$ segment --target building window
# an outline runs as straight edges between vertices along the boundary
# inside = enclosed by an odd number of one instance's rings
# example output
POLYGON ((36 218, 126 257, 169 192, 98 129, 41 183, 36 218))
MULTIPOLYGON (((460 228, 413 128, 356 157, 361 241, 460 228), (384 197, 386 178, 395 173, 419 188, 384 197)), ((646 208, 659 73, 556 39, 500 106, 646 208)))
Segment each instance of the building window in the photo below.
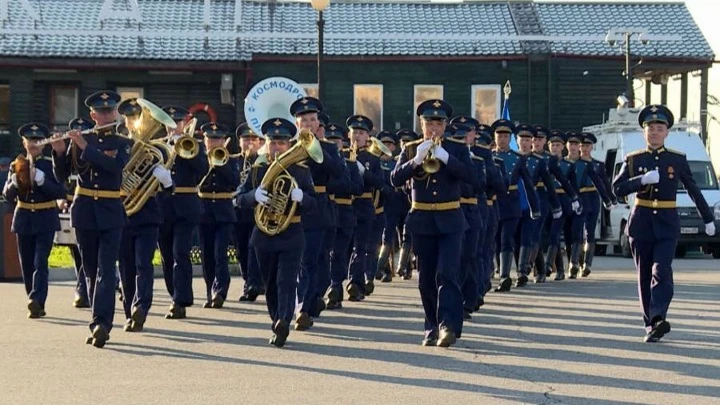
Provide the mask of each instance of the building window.
POLYGON ((501 85, 472 85, 471 90, 471 105, 472 117, 476 119, 482 124, 490 125, 501 116, 501 85))
POLYGON ((77 116, 78 112, 78 90, 77 86, 67 85, 57 85, 50 88, 51 114, 51 125, 54 130, 66 130, 69 122, 77 116))
POLYGON ((9 85, 0 85, 0 133, 8 130, 10 121, 10 89, 9 85))
POLYGON ((365 84, 361 84, 359 85, 354 85, 354 114, 364 115, 371 119, 374 125, 373 134, 379 132, 383 127, 382 117, 383 109, 383 85, 365 84))
POLYGON ((134 98, 140 98, 144 97, 144 88, 140 87, 117 87, 117 93, 121 96, 121 101, 124 100, 134 98))
MULTIPOLYGON (((416 111, 420 103, 430 99, 443 99, 444 94, 444 90, 443 85, 431 85, 422 84, 414 86, 414 103, 412 112, 414 116, 416 111)), ((414 129, 415 133, 421 130, 419 117, 415 116, 414 129)))
POLYGON ((319 98, 318 85, 317 83, 299 83, 299 84, 304 90, 307 96, 317 98, 319 98))

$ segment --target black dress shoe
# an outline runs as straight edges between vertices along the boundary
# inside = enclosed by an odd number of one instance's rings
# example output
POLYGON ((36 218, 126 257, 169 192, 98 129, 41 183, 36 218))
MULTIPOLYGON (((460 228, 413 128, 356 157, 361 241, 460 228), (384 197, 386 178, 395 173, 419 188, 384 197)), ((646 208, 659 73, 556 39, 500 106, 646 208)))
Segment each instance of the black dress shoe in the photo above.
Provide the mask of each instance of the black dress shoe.
POLYGON ((214 298, 213 296, 211 303, 211 307, 217 309, 222 308, 224 304, 224 298, 220 296, 215 296, 214 298))
POLYGON ((36 300, 32 299, 28 303, 27 307, 29 312, 28 311, 27 317, 30 319, 35 319, 39 318, 44 315, 44 311, 40 305, 36 300))
POLYGON ((171 304, 169 311, 165 316, 166 319, 185 319, 186 317, 186 308, 175 304, 171 304))
POLYGON ((438 338, 436 332, 432 332, 434 333, 426 334, 426 335, 422 341, 422 346, 436 346, 437 344, 438 338))
POLYGON ((471 320, 472 318, 471 312, 467 310, 464 310, 463 317, 464 320, 471 320))
POLYGON ((300 312, 297 317, 294 329, 299 331, 303 331, 307 330, 314 325, 313 319, 305 312, 300 312))
POLYGON ((273 326, 274 335, 271 339, 269 343, 277 347, 283 347, 286 342, 287 338, 289 335, 289 327, 287 323, 282 320, 278 320, 273 326))
POLYGON ((315 317, 318 317, 327 307, 326 303, 325 302, 322 298, 318 297, 316 300, 315 313, 315 317))
POLYGON ((366 296, 370 296, 374 291, 374 280, 371 279, 367 281, 366 282, 364 286, 364 292, 366 296))
POLYGON ((144 324, 146 320, 146 315, 144 311, 137 307, 134 307, 131 316, 133 332, 142 332, 144 328, 144 324))
POLYGON ((457 339, 455 333, 447 327, 441 327, 439 338, 437 342, 437 346, 442 347, 448 347, 456 343, 457 339))
POLYGON ((484 306, 485 302, 483 297, 478 297, 474 309, 475 312, 479 311, 480 307, 484 306))
POLYGON ((565 276, 564 272, 557 272, 554 278, 554 281, 561 281, 565 280, 565 276))
POLYGON ((527 286, 528 278, 525 274, 521 274, 518 278, 516 282, 516 287, 524 287, 526 284, 527 286))
POLYGON ((124 326, 123 330, 126 332, 134 332, 132 319, 127 319, 124 326))
POLYGON ((644 341, 647 342, 652 343, 660 341, 664 335, 671 331, 671 327, 670 323, 664 320, 661 320, 656 322, 652 330, 645 335, 644 341))
POLYGON ((501 279, 500 284, 496 287, 495 291, 498 292, 507 292, 511 290, 512 283, 512 279, 508 277, 509 278, 505 278, 501 279))
POLYGON ((347 291, 349 295, 349 300, 352 301, 361 301, 364 299, 364 295, 361 289, 361 287, 356 284, 352 283, 350 283, 347 287, 347 291))
POLYGON ((203 308, 211 308, 212 306, 211 302, 208 301, 203 304, 203 308))
POLYGON ((73 302, 73 306, 76 308, 88 308, 90 307, 89 303, 85 298, 78 296, 76 296, 73 302))
POLYGON ((591 273, 591 269, 589 267, 585 267, 582 272, 581 275, 583 278, 588 277, 591 273))
POLYGON ((380 281, 384 283, 392 282, 392 275, 390 272, 386 272, 381 276, 380 281))
POLYGON ((258 290, 252 287, 247 289, 239 299, 240 302, 255 302, 259 294, 258 290))
POLYGON ((107 340, 109 340, 109 335, 105 328, 100 325, 96 325, 92 332, 92 345, 97 348, 103 348, 107 340))
POLYGON ((326 307, 327 310, 331 310, 342 309, 342 304, 340 301, 336 301, 328 300, 326 307))
POLYGON ((402 276, 403 280, 411 280, 412 278, 412 271, 411 269, 407 269, 402 276))
POLYGON ((383 276, 383 273, 379 272, 376 272, 375 276, 375 280, 381 280, 383 276))

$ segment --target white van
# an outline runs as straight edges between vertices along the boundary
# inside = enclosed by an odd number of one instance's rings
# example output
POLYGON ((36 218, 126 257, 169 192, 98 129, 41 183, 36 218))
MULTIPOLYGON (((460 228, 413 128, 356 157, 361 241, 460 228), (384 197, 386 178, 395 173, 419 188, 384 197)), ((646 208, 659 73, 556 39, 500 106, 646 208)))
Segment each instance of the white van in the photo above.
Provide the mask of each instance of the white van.
MULTIPOLYGON (((642 131, 637 120, 639 109, 610 109, 608 121, 603 124, 586 127, 582 131, 593 133, 598 140, 593 153, 594 158, 605 162, 607 174, 611 181, 619 172, 626 154, 646 147, 642 131)), ((720 189, 710 158, 700 136, 697 127, 682 121, 674 124, 665 143, 665 147, 680 151, 686 154, 693 176, 715 216, 716 229, 720 223, 720 189)), ((683 257, 687 251, 700 249, 706 253, 712 253, 714 258, 720 258, 720 234, 710 238, 704 232, 704 224, 692 200, 680 183, 676 200, 681 226, 676 256, 683 257)), ((610 211, 603 209, 596 230, 596 254, 603 255, 610 248, 630 258, 630 250, 625 228, 636 195, 632 194, 625 201, 621 201, 616 208, 610 211)))

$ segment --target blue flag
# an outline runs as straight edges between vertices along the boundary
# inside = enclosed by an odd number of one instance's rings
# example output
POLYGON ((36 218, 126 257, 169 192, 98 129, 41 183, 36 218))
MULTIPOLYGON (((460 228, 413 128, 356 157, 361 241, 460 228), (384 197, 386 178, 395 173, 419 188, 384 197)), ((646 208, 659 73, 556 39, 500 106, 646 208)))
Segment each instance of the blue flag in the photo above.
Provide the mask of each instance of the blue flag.
MULTIPOLYGON (((524 184, 521 179, 518 179, 518 189, 520 200, 520 206, 522 211, 528 210, 529 206, 525 188, 524 189, 524 184)), ((509 97, 506 97, 504 101, 502 113, 502 118, 511 121, 509 103, 509 97)), ((515 134, 511 134, 510 143, 510 149, 515 151, 519 150, 515 135, 515 134)))

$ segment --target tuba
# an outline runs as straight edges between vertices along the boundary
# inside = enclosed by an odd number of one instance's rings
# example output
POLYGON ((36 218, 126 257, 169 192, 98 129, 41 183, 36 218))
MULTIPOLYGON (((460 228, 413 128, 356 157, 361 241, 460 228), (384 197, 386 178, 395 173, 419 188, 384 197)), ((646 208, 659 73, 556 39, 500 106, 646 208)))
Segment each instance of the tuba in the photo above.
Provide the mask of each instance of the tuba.
POLYGON ((271 163, 262 179, 259 187, 268 191, 269 200, 266 205, 260 204, 255 207, 254 216, 257 228, 264 233, 271 236, 277 235, 285 231, 289 226, 297 208, 297 203, 290 201, 291 191, 298 186, 294 178, 288 173, 287 168, 308 158, 318 163, 323 163, 323 152, 319 142, 310 130, 302 129, 297 138, 297 143, 287 151, 278 157, 271 163))
POLYGON ((123 171, 121 190, 123 205, 128 215, 132 215, 138 212, 152 196, 154 196, 158 188, 158 181, 153 175, 153 170, 157 165, 161 165, 168 169, 173 165, 175 155, 166 142, 159 140, 149 141, 163 126, 175 129, 176 125, 172 118, 161 109, 152 103, 139 97, 136 102, 142 107, 142 111, 131 132, 134 143, 132 147, 130 158, 123 171))
POLYGON ((378 139, 374 137, 369 138, 370 142, 367 151, 371 154, 377 157, 381 157, 383 155, 392 156, 392 152, 378 139))

